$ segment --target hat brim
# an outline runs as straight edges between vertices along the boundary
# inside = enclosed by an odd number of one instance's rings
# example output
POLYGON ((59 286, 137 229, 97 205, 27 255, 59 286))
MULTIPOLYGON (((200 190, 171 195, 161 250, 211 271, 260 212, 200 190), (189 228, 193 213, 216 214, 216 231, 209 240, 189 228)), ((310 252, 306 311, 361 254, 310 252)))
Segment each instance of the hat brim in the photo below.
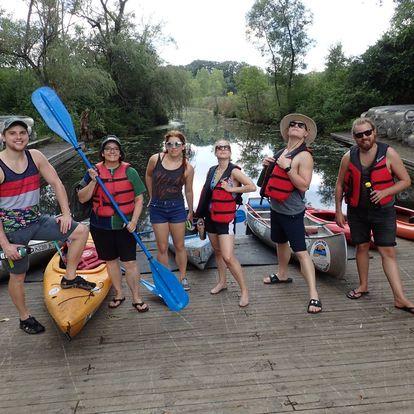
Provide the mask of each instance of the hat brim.
POLYGON ((27 123, 20 119, 12 119, 10 120, 6 120, 3 125, 1 132, 2 133, 4 134, 6 131, 16 125, 19 125, 23 127, 28 131, 29 131, 29 127, 27 123))
POLYGON ((289 123, 292 121, 300 121, 306 124, 308 134, 305 140, 306 145, 313 143, 317 135, 317 127, 315 122, 310 118, 305 115, 297 113, 287 114, 281 121, 280 124, 280 132, 285 142, 288 140, 288 133, 289 123))

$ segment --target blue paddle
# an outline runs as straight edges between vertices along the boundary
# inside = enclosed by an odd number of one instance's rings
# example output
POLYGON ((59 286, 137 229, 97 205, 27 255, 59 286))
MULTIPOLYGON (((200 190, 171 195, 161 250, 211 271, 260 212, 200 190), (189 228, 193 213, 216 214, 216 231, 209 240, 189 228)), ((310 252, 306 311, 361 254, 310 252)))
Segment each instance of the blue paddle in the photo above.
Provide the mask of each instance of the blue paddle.
MULTIPOLYGON (((93 166, 86 157, 78 143, 71 118, 66 108, 54 90, 48 87, 40 87, 32 93, 32 102, 48 126, 52 130, 64 140, 72 145, 81 157, 88 168, 93 168, 93 166)), ((154 259, 150 253, 146 248, 138 234, 134 231, 133 235, 148 259, 157 293, 161 296, 171 311, 179 311, 187 306, 189 302, 189 297, 183 288, 181 284, 170 270, 154 259)), ((129 221, 121 210, 98 175, 97 181, 121 218, 127 225, 129 221)))

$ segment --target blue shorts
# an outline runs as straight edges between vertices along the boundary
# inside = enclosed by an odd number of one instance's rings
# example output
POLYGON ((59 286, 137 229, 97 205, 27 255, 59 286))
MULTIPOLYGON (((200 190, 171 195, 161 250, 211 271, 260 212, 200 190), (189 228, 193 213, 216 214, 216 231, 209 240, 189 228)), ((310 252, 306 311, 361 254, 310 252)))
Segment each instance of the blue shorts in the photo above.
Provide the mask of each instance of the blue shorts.
POLYGON ((304 219, 304 211, 301 213, 293 215, 287 215, 278 213, 271 209, 271 239, 275 242, 281 244, 289 242, 291 249, 296 252, 306 251, 304 219))
POLYGON ((187 219, 187 215, 185 207, 183 200, 152 200, 150 203, 149 213, 150 211, 150 221, 152 224, 169 223, 184 223, 187 219))

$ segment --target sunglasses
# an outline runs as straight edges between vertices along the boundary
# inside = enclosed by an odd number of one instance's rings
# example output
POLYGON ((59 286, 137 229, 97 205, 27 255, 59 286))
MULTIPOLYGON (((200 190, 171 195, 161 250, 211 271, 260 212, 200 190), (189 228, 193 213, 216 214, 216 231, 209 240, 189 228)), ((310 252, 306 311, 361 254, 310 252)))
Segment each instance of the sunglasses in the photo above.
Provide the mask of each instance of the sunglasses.
POLYGON ((179 148, 183 146, 184 145, 181 141, 178 141, 174 142, 168 142, 165 144, 167 148, 179 148))
POLYGON ((216 152, 218 150, 229 150, 231 149, 230 145, 219 145, 215 147, 216 152))
POLYGON ((364 134, 367 137, 372 135, 373 129, 371 129, 361 132, 355 133, 354 131, 354 134, 353 134, 355 138, 359 139, 363 138, 364 134))
POLYGON ((302 129, 308 130, 307 129, 307 127, 305 123, 298 121, 290 121, 289 123, 289 127, 294 127, 296 126, 302 129))

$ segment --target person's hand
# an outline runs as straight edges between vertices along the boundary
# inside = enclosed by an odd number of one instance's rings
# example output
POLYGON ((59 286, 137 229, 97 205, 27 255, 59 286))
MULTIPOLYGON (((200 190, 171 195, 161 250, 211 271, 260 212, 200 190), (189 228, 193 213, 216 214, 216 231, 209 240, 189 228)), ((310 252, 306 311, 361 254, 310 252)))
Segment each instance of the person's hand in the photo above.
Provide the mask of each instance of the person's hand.
POLYGON ((272 163, 276 162, 275 161, 274 157, 268 156, 267 157, 266 156, 262 162, 262 165, 266 167, 272 163))
POLYGON ((136 230, 137 224, 137 222, 133 220, 131 220, 126 226, 127 230, 131 233, 132 233, 136 230))
POLYGON ((221 186, 226 192, 230 192, 231 193, 233 189, 233 187, 229 185, 229 184, 226 180, 222 180, 221 182, 221 186))
POLYGON ((383 198, 388 196, 388 195, 385 190, 373 190, 370 195, 370 201, 375 204, 378 204, 383 198))
POLYGON ((90 177, 92 181, 96 182, 96 178, 98 175, 98 173, 96 169, 95 168, 91 168, 87 170, 89 171, 88 172, 90 177))
POLYGON ((192 224, 193 220, 193 213, 194 215, 193 211, 189 210, 187 216, 187 221, 190 221, 192 224))
POLYGON ((344 228, 346 224, 345 216, 343 215, 342 211, 336 211, 335 215, 335 219, 336 223, 339 227, 344 228))
POLYGON ((21 259, 22 257, 19 253, 17 249, 20 247, 23 247, 23 245, 15 244, 8 244, 2 249, 7 258, 13 261, 21 259))
POLYGON ((282 154, 278 159, 277 161, 277 165, 282 169, 284 169, 290 166, 291 166, 291 159, 284 157, 286 156, 282 154))
POLYGON ((64 214, 58 215, 56 218, 56 222, 60 224, 60 231, 64 234, 66 234, 70 228, 72 223, 72 218, 69 212, 64 214))

